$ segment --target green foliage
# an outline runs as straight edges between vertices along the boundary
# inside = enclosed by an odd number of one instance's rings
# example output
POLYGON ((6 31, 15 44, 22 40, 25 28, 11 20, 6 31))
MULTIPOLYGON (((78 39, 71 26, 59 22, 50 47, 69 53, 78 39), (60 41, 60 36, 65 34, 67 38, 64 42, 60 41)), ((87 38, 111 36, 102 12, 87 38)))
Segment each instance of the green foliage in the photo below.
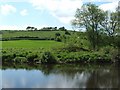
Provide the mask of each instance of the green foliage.
POLYGON ((81 28, 83 27, 87 29, 85 30, 89 33, 87 34, 88 38, 89 42, 90 42, 93 49, 94 50, 96 50, 98 47, 100 38, 99 37, 99 27, 100 23, 104 20, 104 12, 100 9, 95 4, 87 3, 89 4, 84 4, 81 9, 77 9, 75 14, 75 18, 72 23, 74 24, 72 25, 79 27, 77 28, 81 28))
POLYGON ((68 31, 67 29, 65 32, 66 35, 71 35, 68 31))
POLYGON ((34 62, 34 59, 38 57, 37 54, 31 53, 26 56, 26 57, 29 63, 30 62, 34 62))
POLYGON ((92 51, 92 53, 83 51, 79 52, 64 52, 56 54, 57 58, 58 58, 59 62, 64 63, 99 63, 112 62, 109 56, 104 54, 101 54, 97 52, 93 53, 92 51))
POLYGON ((105 46, 107 47, 103 47, 98 51, 100 52, 104 55, 108 55, 108 56, 112 61, 113 62, 117 61, 116 60, 116 58, 119 52, 118 49, 111 46, 105 46))
POLYGON ((52 53, 48 51, 49 52, 44 52, 41 57, 41 63, 45 63, 43 64, 47 63, 51 64, 52 63, 57 63, 57 61, 55 57, 52 53))
POLYGON ((55 40, 59 42, 61 42, 62 41, 60 37, 57 37, 55 40))
POLYGON ((61 34, 60 33, 56 33, 55 36, 55 41, 61 42, 62 41, 61 38, 61 34))
POLYGON ((61 27, 57 30, 62 31, 66 31, 65 27, 61 27))
POLYGON ((75 14, 75 18, 72 22, 72 25, 78 28, 85 28, 87 33, 88 40, 90 43, 90 47, 94 50, 99 50, 100 47, 103 46, 116 44, 115 46, 119 47, 120 45, 118 44, 119 42, 118 38, 114 35, 117 34, 119 34, 119 27, 118 14, 117 9, 115 12, 111 12, 111 13, 107 11, 106 12, 100 9, 99 8, 99 7, 94 4, 90 3, 86 3, 88 4, 84 4, 81 8, 82 9, 77 9, 75 14), (114 42, 114 37, 112 36, 115 36, 116 40, 116 42, 114 42))
POLYGON ((102 47, 100 50, 100 52, 104 53, 105 54, 109 54, 114 48, 110 46, 104 46, 106 47, 102 47))
POLYGON ((114 50, 111 49, 111 47, 107 48, 109 49, 104 49, 104 48, 102 49, 106 51, 104 51, 92 52, 83 50, 72 52, 74 51, 63 50, 63 48, 60 50, 55 49, 55 50, 46 51, 45 49, 30 49, 32 50, 28 49, 4 49, 2 57, 3 57, 2 61, 5 62, 16 62, 19 63, 17 62, 25 63, 23 62, 28 63, 39 63, 44 64, 51 63, 49 64, 54 63, 83 63, 81 62, 86 63, 95 62, 93 63, 102 62, 111 62, 111 58, 113 57, 111 57, 114 53, 115 55, 114 50), (25 53, 23 52, 27 53, 26 56, 22 55, 21 57, 21 53, 25 53), (108 51, 113 51, 111 52, 106 52, 108 51))
POLYGON ((23 63, 27 62, 27 58, 23 57, 15 57, 13 61, 17 63, 23 63))
POLYGON ((55 36, 56 33, 60 33, 58 34, 64 35, 64 31, 1 31, 2 33, 2 40, 8 40, 6 41, 11 40, 54 40, 55 36))
POLYGON ((12 53, 5 53, 7 54, 3 54, 2 57, 2 61, 5 62, 13 62, 14 56, 12 53))
POLYGON ((120 48, 120 36, 119 35, 115 37, 115 42, 114 40, 115 47, 116 45, 119 50, 120 48))
POLYGON ((62 35, 59 33, 55 33, 55 35, 56 37, 62 35))
POLYGON ((88 49, 81 47, 83 46, 79 46, 76 44, 66 44, 68 45, 64 45, 66 46, 62 48, 61 47, 62 51, 75 52, 84 51, 88 51, 88 49))

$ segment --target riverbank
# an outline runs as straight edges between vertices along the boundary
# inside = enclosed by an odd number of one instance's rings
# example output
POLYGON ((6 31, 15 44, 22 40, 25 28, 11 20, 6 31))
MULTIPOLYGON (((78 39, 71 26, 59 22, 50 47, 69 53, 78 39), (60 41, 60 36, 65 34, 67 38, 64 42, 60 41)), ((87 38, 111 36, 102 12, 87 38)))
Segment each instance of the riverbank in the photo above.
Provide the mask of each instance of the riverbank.
POLYGON ((72 52, 64 51, 60 49, 53 49, 47 50, 43 48, 36 49, 32 49, 18 48, 6 48, 8 49, 3 49, 2 52, 2 62, 5 63, 3 62, 16 63, 31 63, 44 64, 48 64, 65 63, 112 63, 119 62, 119 58, 120 58, 119 56, 115 56, 113 57, 111 54, 111 53, 106 54, 102 52, 98 51, 94 52, 96 51, 82 51, 82 50, 79 52, 72 52), (116 58, 118 57, 118 59, 116 58))

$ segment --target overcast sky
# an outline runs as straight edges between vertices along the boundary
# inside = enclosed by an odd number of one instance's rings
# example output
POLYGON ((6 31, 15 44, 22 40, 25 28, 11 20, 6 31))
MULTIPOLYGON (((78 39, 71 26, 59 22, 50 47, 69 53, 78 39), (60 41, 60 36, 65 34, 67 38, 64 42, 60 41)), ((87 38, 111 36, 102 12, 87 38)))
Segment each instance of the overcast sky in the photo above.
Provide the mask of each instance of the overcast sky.
POLYGON ((39 28, 51 26, 55 27, 55 26, 59 27, 64 26, 68 29, 72 29, 70 22, 74 17, 75 12, 77 8, 79 8, 85 3, 91 2, 99 6, 101 9, 106 10, 114 11, 117 6, 118 6, 118 1, 120 0, 0 0, 0 29, 24 29, 28 26, 33 26, 39 28))

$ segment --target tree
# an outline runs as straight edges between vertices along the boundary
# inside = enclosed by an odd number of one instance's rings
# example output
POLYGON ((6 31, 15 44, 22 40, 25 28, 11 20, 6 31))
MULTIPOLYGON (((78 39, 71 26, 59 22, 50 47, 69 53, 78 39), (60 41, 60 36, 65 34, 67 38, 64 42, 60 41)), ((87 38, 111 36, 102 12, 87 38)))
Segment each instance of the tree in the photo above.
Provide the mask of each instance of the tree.
POLYGON ((75 18, 72 22, 72 25, 78 28, 86 28, 88 39, 90 42, 93 49, 95 50, 97 49, 99 44, 99 39, 100 41, 99 36, 100 24, 104 19, 105 13, 94 4, 88 3, 89 4, 85 4, 80 8, 82 9, 77 9, 75 14, 75 18))
POLYGON ((35 28, 36 27, 31 27, 31 30, 34 30, 35 28))
POLYGON ((29 26, 25 29, 27 30, 31 29, 31 26, 29 26))
POLYGON ((57 27, 54 27, 54 30, 57 30, 57 27))
POLYGON ((60 38, 61 34, 59 33, 55 33, 55 40, 61 42, 61 36, 60 38))
POLYGON ((65 27, 60 27, 59 30, 62 31, 66 31, 65 27))
POLYGON ((105 13, 105 17, 103 21, 100 23, 103 28, 104 30, 105 28, 105 32, 110 36, 112 36, 116 33, 117 27, 117 22, 118 24, 117 18, 118 20, 117 16, 118 16, 117 12, 112 12, 106 11, 105 13))
POLYGON ((37 31, 37 28, 34 28, 35 31, 37 31))
POLYGON ((36 30, 37 28, 29 26, 25 29, 28 30, 36 30))

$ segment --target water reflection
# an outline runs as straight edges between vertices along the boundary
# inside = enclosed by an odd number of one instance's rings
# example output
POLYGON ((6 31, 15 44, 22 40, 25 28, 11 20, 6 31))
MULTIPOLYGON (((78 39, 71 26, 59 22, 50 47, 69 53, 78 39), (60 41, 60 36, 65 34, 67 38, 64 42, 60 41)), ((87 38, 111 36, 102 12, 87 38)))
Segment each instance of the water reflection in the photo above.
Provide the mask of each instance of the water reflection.
POLYGON ((2 89, 2 71, 0 69, 0 90, 2 89))
POLYGON ((2 76, 3 81, 2 86, 4 88, 120 88, 120 71, 118 67, 119 66, 111 65, 89 65, 73 64, 55 65, 26 65, 28 64, 17 65, 15 64, 11 65, 5 64, 7 65, 3 65, 2 76))

